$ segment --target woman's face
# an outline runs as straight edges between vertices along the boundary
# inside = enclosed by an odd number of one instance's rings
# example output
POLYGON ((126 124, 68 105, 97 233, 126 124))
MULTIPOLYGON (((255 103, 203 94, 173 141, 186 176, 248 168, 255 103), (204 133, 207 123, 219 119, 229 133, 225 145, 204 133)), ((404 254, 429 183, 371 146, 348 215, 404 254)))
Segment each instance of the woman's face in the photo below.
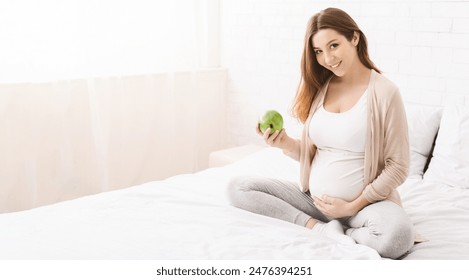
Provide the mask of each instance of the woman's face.
POLYGON ((348 41, 347 38, 336 31, 332 29, 320 29, 312 38, 312 46, 318 63, 325 68, 331 71, 337 76, 342 77, 351 70, 357 61, 359 61, 356 48, 360 37, 355 33, 352 41, 348 41))

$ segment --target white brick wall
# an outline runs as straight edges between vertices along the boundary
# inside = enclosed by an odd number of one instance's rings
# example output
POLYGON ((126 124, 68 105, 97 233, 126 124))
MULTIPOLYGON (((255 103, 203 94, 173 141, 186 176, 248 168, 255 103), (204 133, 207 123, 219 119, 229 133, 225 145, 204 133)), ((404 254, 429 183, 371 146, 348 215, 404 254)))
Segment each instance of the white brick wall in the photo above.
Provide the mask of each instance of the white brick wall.
POLYGON ((227 145, 233 146, 251 143, 263 143, 253 131, 259 114, 271 108, 281 111, 286 118, 286 128, 289 134, 297 135, 302 127, 288 113, 300 76, 299 63, 300 63, 304 32, 307 21, 313 14, 327 7, 338 7, 349 13, 357 22, 368 38, 371 58, 384 73, 399 86, 405 100, 430 104, 442 104, 449 98, 457 98, 469 101, 469 1, 420 0, 416 1, 398 1, 344 0, 340 1, 294 0, 221 0, 221 40, 222 66, 229 68, 228 83, 227 125, 228 126, 227 145))

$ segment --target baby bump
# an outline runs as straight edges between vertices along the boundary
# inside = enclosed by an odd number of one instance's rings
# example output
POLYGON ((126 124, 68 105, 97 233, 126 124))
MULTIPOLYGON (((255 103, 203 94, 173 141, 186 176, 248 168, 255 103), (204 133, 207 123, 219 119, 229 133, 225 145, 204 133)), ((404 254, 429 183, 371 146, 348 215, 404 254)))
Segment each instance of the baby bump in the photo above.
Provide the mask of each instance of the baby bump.
POLYGON ((347 154, 323 151, 317 153, 313 161, 310 177, 309 185, 311 194, 319 197, 324 194, 329 196, 343 199, 347 201, 351 201, 357 198, 362 192, 364 188, 364 157, 362 154, 348 153, 347 154))

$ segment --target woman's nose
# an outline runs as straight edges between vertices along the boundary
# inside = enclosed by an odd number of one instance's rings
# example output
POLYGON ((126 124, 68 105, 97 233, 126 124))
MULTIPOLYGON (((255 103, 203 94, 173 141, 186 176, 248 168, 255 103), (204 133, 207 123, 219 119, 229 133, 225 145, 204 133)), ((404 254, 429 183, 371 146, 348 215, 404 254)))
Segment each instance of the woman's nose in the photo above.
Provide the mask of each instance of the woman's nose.
POLYGON ((334 57, 331 53, 327 52, 324 55, 324 59, 326 60, 324 60, 327 65, 332 65, 330 64, 334 63, 334 57))

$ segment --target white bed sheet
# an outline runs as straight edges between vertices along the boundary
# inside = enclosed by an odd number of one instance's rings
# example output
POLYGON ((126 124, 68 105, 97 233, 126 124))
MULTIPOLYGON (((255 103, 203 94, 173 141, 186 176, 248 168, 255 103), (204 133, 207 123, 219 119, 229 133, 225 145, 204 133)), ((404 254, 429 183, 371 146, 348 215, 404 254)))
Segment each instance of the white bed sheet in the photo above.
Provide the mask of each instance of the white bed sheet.
POLYGON ((245 174, 254 174, 295 179, 298 173, 297 164, 274 149, 265 149, 234 164, 220 168, 209 169, 199 173, 176 176, 163 181, 152 182, 122 190, 103 193, 26 211, 0 215, 0 259, 378 259, 379 255, 373 250, 363 245, 342 245, 324 237, 313 235, 310 231, 299 226, 270 218, 253 214, 230 206, 226 197, 226 187, 228 180, 234 176, 245 174))
POLYGON ((447 185, 414 178, 415 179, 409 179, 398 189, 401 195, 405 209, 410 216, 414 224, 417 231, 429 241, 414 245, 405 259, 469 259, 469 189, 457 188, 447 185))
MULTIPOLYGON (((293 224, 250 213, 230 206, 226 197, 226 186, 231 177, 240 175, 253 174, 296 180, 298 176, 298 164, 274 148, 267 148, 229 166, 210 169, 194 174, 180 175, 161 181, 152 182, 122 190, 103 193, 26 211, 0 215, 0 259, 381 259, 376 251, 363 245, 342 245, 322 236, 314 235, 311 231, 293 224)), ((419 231, 431 241, 414 246, 407 259, 469 258, 469 196, 467 191, 425 186, 416 181, 402 187, 406 206, 419 231)))

